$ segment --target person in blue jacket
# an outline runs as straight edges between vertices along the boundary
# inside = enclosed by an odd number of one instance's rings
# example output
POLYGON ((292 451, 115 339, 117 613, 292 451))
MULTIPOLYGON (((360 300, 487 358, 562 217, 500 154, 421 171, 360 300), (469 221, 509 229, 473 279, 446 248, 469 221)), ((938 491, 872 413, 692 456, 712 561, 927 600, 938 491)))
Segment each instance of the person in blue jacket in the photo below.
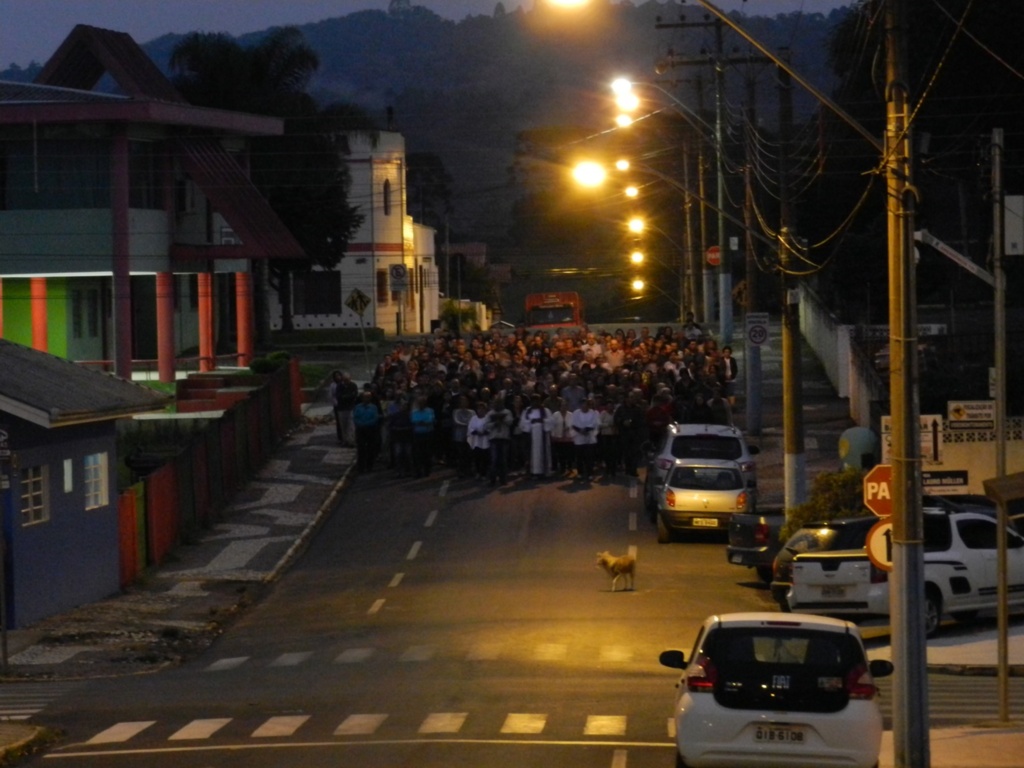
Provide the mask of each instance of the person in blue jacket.
POLYGON ((357 457, 357 470, 361 472, 368 472, 372 470, 377 458, 380 444, 380 429, 381 413, 378 404, 373 401, 372 391, 364 390, 361 394, 359 403, 355 406, 352 412, 352 420, 355 428, 357 457))
POLYGON ((431 472, 434 447, 436 416, 434 410, 428 405, 426 396, 419 396, 416 400, 410 415, 412 424, 413 438, 412 452, 414 477, 419 478, 429 476, 431 472))

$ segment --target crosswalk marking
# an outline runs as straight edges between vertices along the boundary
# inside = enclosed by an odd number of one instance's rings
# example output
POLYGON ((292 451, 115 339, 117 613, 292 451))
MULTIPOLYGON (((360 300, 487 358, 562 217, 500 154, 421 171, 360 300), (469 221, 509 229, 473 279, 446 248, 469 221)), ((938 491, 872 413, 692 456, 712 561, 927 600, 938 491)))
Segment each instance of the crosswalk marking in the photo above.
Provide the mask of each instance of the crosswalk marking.
POLYGON ((546 724, 547 715, 542 714, 512 713, 507 716, 501 729, 501 733, 506 734, 539 734, 543 731, 546 724))
POLYGON ((210 718, 208 719, 200 719, 194 720, 170 736, 168 740, 182 740, 205 739, 209 738, 226 725, 231 722, 231 718, 210 718))
POLYGON ((436 651, 435 646, 427 645, 410 646, 400 657, 400 661, 405 662, 418 662, 430 660, 434 655, 436 651))
POLYGON ((252 733, 252 736, 256 738, 266 738, 291 736, 309 719, 309 715, 297 715, 293 716, 281 716, 271 717, 252 733))
POLYGON ((598 716, 592 715, 587 717, 586 724, 584 730, 584 735, 595 736, 624 736, 626 732, 626 726, 627 718, 623 716, 598 716))
POLYGON ((364 647, 362 648, 354 648, 348 649, 339 654, 335 659, 335 663, 358 663, 368 660, 374 653, 374 648, 364 647))
POLYGON ((369 735, 375 733, 388 716, 387 714, 355 714, 347 717, 334 731, 334 735, 369 735))
POLYGON ((239 667, 247 661, 250 657, 244 656, 242 657, 230 657, 220 659, 212 663, 207 667, 207 671, 222 671, 234 669, 239 667))
POLYGON ((469 713, 432 713, 424 720, 419 729, 418 732, 422 734, 441 733, 457 733, 462 727, 469 713))
POLYGON ((121 722, 97 734, 87 741, 86 744, 107 744, 124 742, 132 738, 153 725, 156 721, 151 720, 149 721, 143 721, 121 722))
POLYGON ((0 720, 24 720, 41 711, 51 702, 81 686, 80 681, 65 683, 60 682, 40 683, 13 684, 0 687, 0 720))
POLYGON ((272 667, 288 667, 297 666, 312 657, 312 652, 294 652, 281 654, 269 665, 272 667))

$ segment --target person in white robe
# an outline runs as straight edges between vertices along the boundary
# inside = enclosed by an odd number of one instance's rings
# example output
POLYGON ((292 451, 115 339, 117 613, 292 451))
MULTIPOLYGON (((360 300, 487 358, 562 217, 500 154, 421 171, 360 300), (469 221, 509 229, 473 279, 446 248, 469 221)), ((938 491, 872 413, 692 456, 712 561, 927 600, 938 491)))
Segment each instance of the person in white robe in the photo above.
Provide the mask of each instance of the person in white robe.
POLYGON ((528 470, 534 478, 552 475, 552 457, 551 434, 553 423, 551 410, 543 406, 540 394, 534 394, 531 399, 530 406, 524 410, 520 418, 519 428, 521 432, 529 436, 530 444, 528 470))

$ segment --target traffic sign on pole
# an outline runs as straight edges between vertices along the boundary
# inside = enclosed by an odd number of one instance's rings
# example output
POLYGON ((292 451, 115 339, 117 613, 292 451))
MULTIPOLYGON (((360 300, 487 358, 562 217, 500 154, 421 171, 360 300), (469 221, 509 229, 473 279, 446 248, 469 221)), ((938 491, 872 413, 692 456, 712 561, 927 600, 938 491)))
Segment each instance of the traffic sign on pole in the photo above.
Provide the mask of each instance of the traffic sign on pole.
POLYGON ((707 248, 706 253, 706 260, 708 265, 713 266, 719 266, 721 263, 721 251, 720 247, 716 245, 712 245, 707 248))
POLYGON ((869 559, 877 568, 889 572, 893 570, 893 524, 890 518, 883 518, 873 525, 866 536, 865 547, 869 559))
POLYGON ((886 517, 892 515, 892 465, 879 464, 874 467, 863 477, 863 493, 864 505, 875 514, 880 517, 886 517))

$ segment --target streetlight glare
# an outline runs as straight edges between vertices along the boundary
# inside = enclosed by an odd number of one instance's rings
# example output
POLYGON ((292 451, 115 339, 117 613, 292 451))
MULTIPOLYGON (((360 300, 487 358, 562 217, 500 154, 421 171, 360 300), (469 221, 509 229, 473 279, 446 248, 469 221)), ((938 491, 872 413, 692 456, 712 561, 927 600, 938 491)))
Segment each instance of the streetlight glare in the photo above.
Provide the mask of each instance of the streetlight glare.
POLYGON ((642 291, 645 286, 644 280, 637 278, 632 281, 632 288, 636 291, 642 291))
POLYGON ((640 102, 638 96, 631 92, 619 94, 616 98, 616 105, 624 112, 632 112, 638 109, 640 102))
POLYGON ((630 92, 632 88, 631 82, 625 78, 617 78, 611 82, 611 88, 614 94, 620 95, 625 94, 630 92))
POLYGON ((617 126, 623 128, 627 127, 633 123, 632 117, 624 113, 619 115, 615 119, 617 126))
POLYGON ((634 198, 638 196, 639 191, 636 186, 630 185, 625 188, 625 195, 630 198, 634 198))
POLYGON ((631 252, 630 257, 631 261, 635 264, 641 264, 644 260, 644 253, 638 250, 631 252))
POLYGON ((559 7, 572 8, 582 7, 589 4, 590 0, 547 0, 548 4, 559 7))
POLYGON ((598 162, 589 161, 585 161, 578 164, 573 171, 573 176, 576 181, 584 186, 591 187, 595 187, 601 185, 605 179, 606 175, 605 169, 598 162))
POLYGON ((644 221, 639 218, 631 218, 628 223, 628 227, 630 231, 635 233, 639 233, 643 232, 644 228, 644 221))

